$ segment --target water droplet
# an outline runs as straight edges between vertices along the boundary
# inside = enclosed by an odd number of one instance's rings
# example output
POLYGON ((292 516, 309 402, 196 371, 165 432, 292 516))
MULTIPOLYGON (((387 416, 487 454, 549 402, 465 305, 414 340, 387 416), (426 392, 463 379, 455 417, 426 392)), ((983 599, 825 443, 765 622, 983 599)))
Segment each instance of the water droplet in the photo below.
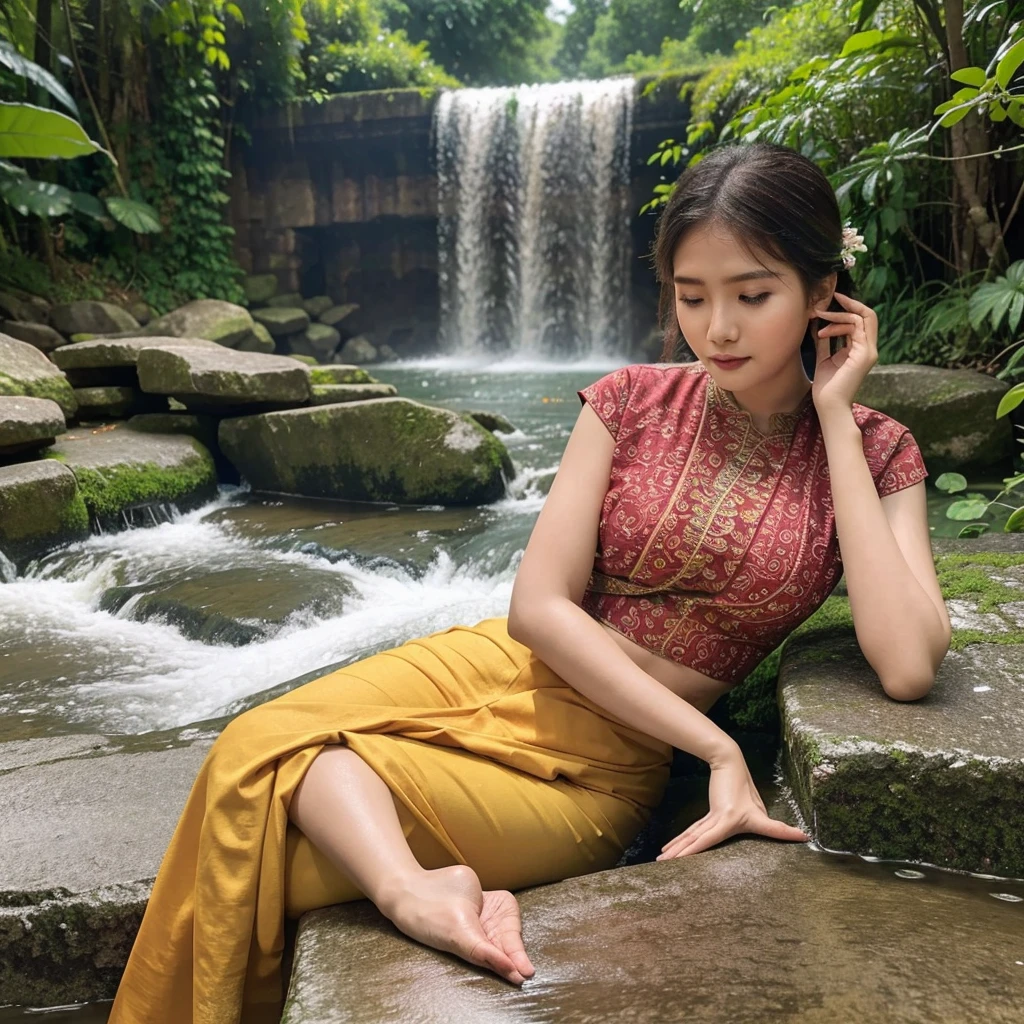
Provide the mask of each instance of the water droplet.
POLYGON ((1000 900, 1013 903, 1024 902, 1024 897, 1015 894, 1007 893, 989 893, 992 897, 1000 900))
POLYGON ((911 869, 898 869, 893 873, 898 877, 906 879, 921 879, 925 877, 925 873, 911 869))
POLYGON ((983 692, 991 690, 991 687, 987 685, 977 686, 973 687, 974 692, 983 692))

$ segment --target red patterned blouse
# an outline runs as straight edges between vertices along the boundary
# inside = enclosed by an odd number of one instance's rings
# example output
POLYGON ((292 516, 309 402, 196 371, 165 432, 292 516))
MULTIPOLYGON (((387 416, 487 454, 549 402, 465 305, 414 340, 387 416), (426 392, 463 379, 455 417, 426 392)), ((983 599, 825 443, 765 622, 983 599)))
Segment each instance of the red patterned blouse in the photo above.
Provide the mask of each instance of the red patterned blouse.
MULTIPOLYGON (((720 388, 700 362, 680 364, 632 364, 614 371, 576 393, 595 410, 616 441, 609 485, 601 511, 597 554, 582 606, 588 613, 647 649, 722 682, 738 683, 824 602, 842 573, 824 440, 810 391, 796 411, 773 415, 768 435, 760 433, 729 391, 720 388)), ((863 436, 864 453, 879 496, 888 495, 929 476, 914 438, 904 424, 855 402, 852 411, 863 436)))

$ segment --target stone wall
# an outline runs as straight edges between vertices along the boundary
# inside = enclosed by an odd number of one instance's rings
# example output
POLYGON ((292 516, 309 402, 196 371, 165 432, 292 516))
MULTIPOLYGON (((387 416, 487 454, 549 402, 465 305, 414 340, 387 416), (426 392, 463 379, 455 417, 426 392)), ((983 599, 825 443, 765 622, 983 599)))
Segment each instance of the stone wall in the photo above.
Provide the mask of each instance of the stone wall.
MULTIPOLYGON (((360 303, 358 330, 406 355, 434 351, 439 313, 437 232, 438 202, 432 119, 436 98, 412 89, 360 93, 336 97, 322 104, 292 105, 265 116, 252 127, 252 144, 237 150, 232 161, 231 210, 238 259, 247 273, 276 273, 281 291, 330 295, 337 303, 360 303)), ((650 198, 654 184, 673 175, 646 161, 661 139, 681 136, 688 117, 688 105, 678 99, 678 80, 642 97, 645 79, 638 79, 631 146, 632 208, 637 211, 650 198)), ((632 321, 623 349, 640 346, 656 321, 657 293, 648 256, 654 234, 655 214, 633 219, 632 321)))

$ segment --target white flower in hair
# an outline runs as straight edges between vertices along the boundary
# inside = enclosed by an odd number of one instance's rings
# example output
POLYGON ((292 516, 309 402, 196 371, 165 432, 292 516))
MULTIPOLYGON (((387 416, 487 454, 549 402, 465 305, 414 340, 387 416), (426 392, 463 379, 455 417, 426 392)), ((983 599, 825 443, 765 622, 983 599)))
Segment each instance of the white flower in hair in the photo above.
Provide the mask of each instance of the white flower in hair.
POLYGON ((867 247, 863 243, 863 236, 857 233, 856 229, 848 224, 842 230, 842 245, 840 257, 846 270, 850 269, 855 265, 856 259, 853 252, 867 252, 867 247))

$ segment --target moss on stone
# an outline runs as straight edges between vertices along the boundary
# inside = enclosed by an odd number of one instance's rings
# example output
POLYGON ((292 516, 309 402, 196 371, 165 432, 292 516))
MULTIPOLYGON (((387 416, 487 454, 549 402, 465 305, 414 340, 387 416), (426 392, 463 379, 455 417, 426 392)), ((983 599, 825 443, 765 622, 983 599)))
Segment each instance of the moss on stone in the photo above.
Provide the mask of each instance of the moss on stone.
MULTIPOLYGON (((216 478, 213 458, 207 449, 193 439, 189 438, 197 457, 184 465, 164 466, 150 462, 121 464, 101 469, 71 465, 78 482, 79 491, 90 514, 100 520, 116 517, 125 509, 149 502, 176 501, 197 492, 206 493, 216 486, 216 478)), ((46 456, 67 463, 66 459, 55 453, 46 456)))
POLYGON ((311 383, 315 385, 348 384, 379 383, 369 372, 361 368, 357 368, 339 373, 337 369, 315 367, 310 370, 311 383))
POLYGON ((900 860, 924 861, 947 867, 1017 877, 1024 875, 1024 807, 1018 798, 1024 781, 1024 765, 994 767, 982 759, 948 755, 961 763, 952 769, 946 758, 891 749, 883 753, 871 752, 836 759, 830 772, 809 775, 818 840, 825 846, 900 860), (880 758, 886 759, 885 785, 879 785, 880 758))
POLYGON ((77 404, 72 387, 63 375, 55 375, 26 380, 17 380, 0 371, 0 395, 24 395, 30 397, 50 399, 59 405, 66 418, 72 418, 77 410, 77 404))

